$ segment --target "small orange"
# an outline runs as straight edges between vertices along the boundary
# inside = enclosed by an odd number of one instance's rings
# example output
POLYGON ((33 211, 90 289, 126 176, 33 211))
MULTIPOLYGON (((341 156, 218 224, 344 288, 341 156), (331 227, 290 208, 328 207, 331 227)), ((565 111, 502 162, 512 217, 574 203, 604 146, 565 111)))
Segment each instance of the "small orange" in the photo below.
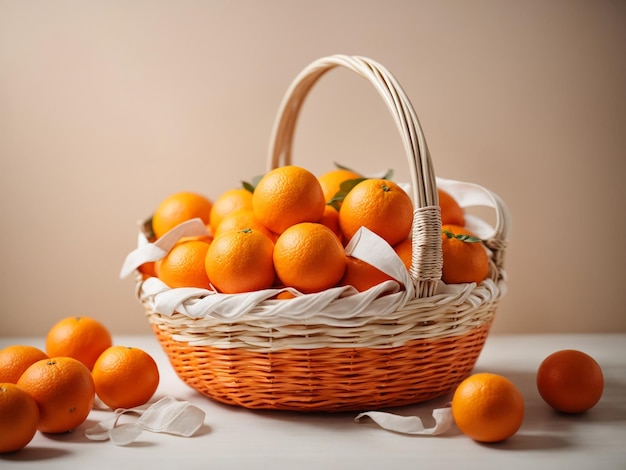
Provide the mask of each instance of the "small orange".
POLYGON ((392 247, 396 253, 400 258, 405 266, 407 270, 410 270, 412 263, 412 238, 407 238, 392 247))
POLYGON ((444 225, 450 224, 460 226, 465 226, 465 216, 463 208, 458 203, 451 194, 440 188, 438 188, 438 194, 439 204, 441 211, 441 220, 444 225))
POLYGON ((49 357, 44 352, 34 346, 24 345, 12 345, 0 350, 0 382, 15 384, 26 369, 35 362, 49 357))
POLYGON ((245 188, 233 188, 222 193, 214 202, 210 214, 210 219, 209 224, 214 233, 224 216, 236 210, 243 209, 252 210, 252 192, 245 188))
POLYGON ((376 233, 392 246, 407 238, 412 227, 413 217, 413 204, 407 193, 394 182, 383 179, 366 179, 353 187, 343 200, 339 213, 339 222, 344 239, 348 242, 362 225, 376 233))
POLYGON ((350 285, 354 287, 360 292, 362 292, 385 281, 393 280, 393 278, 372 265, 352 256, 348 256, 345 273, 339 284, 339 285, 344 286, 350 285))
POLYGON ((97 361, 92 372, 97 396, 108 406, 113 409, 122 408, 132 408, 146 403, 154 394, 158 387, 160 378, 157 364, 151 356, 143 350, 136 348, 116 345, 104 351, 97 361))
POLYGON ((242 230, 233 230, 225 232, 216 237, 210 246, 205 258, 205 269, 211 283, 218 291, 230 294, 246 292, 269 288, 274 284, 275 276, 272 258, 274 243, 262 231, 247 228, 242 230))
POLYGON ((48 331, 45 344, 46 352, 49 357, 68 356, 76 359, 82 362, 88 369, 92 368, 99 355, 106 349, 112 345, 112 338, 106 327, 100 322, 92 318, 84 316, 77 316, 64 318, 58 322, 48 331))
POLYGON ((470 231, 462 227, 453 225, 442 225, 442 251, 443 257, 442 276, 442 280, 447 284, 467 283, 472 282, 479 284, 487 277, 489 270, 489 258, 486 250, 481 241, 470 231))
POLYGON ((40 414, 38 430, 47 433, 61 433, 73 430, 85 421, 93 406, 95 395, 95 388, 90 370, 81 362, 70 357, 56 357, 48 359, 44 359, 33 364, 22 374, 16 385, 30 394, 38 404, 40 414))
POLYGON ((157 207, 152 218, 152 228, 156 237, 159 238, 171 229, 183 222, 195 218, 200 218, 205 224, 209 224, 212 205, 211 201, 203 195, 192 192, 179 192, 171 195, 164 199, 157 207))
POLYGON ((325 209, 324 193, 318 180, 310 171, 297 166, 289 165, 274 169, 264 175, 256 185, 253 195, 253 210, 256 217, 260 222, 273 232, 279 234, 289 227, 301 222, 318 222, 321 218, 325 209))
POLYGON ((37 403, 31 395, 13 383, 0 383, 0 453, 14 452, 26 446, 33 438, 37 430, 39 418, 39 411, 37 403))
POLYGON ((238 209, 224 216, 215 231, 214 236, 216 237, 225 232, 233 230, 242 230, 248 228, 263 232, 265 235, 273 241, 278 237, 266 227, 255 217, 254 212, 250 209, 238 209))
POLYGON ((325 205, 325 210, 322 217, 318 222, 326 226, 332 230, 338 237, 341 237, 341 231, 339 225, 339 212, 333 207, 329 205, 325 205))
POLYGON ((210 283, 204 265, 206 254, 211 244, 202 240, 186 240, 176 244, 165 257, 157 262, 157 270, 159 279, 171 288, 192 287, 210 289, 210 283))
POLYGON ((309 293, 321 291, 336 286, 343 276, 346 268, 346 256, 342 245, 337 236, 327 226, 317 223, 304 222, 290 227, 281 234, 275 244, 273 257, 276 273, 283 284, 295 288, 304 293, 309 293))
POLYGON ((592 357, 585 353, 577 350, 561 350, 551 354, 543 360, 538 369, 536 382, 538 391, 546 403, 556 410, 565 413, 581 413, 587 411, 597 404, 602 395, 604 387, 604 380, 602 370, 598 363, 592 357))
POLYGON ((343 168, 337 168, 321 175, 318 179, 323 191, 326 203, 332 200, 335 195, 339 192, 341 184, 346 181, 362 178, 363 176, 351 170, 343 168))
POLYGON ((157 273, 156 262, 147 262, 138 267, 138 271, 142 274, 143 279, 145 279, 151 277, 157 277, 157 273))
POLYGON ((523 421, 525 407, 523 397, 518 388, 508 379, 500 375, 488 373, 477 373, 467 378, 458 386, 453 395, 451 409, 456 424, 460 431, 474 440, 482 442, 498 442, 507 439, 515 434, 519 429, 523 421))
POLYGON ((282 291, 275 296, 275 299, 280 300, 287 300, 292 299, 296 297, 296 295, 291 292, 287 291, 282 291))

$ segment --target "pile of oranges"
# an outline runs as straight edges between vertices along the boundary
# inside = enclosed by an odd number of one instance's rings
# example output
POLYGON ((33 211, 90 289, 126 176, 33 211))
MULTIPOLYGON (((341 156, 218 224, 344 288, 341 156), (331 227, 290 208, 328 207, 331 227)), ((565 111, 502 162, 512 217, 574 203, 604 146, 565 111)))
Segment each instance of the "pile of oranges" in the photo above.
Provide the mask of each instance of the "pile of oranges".
MULTIPOLYGON (((213 289, 223 293, 233 294, 277 287, 292 287, 303 293, 314 293, 338 286, 351 285, 361 292, 391 278, 374 266, 346 255, 344 247, 361 226, 368 228, 391 245, 409 270, 411 262, 411 232, 414 210, 412 200, 400 186, 388 178, 366 178, 355 171, 340 167, 317 177, 305 168, 289 165, 271 170, 251 184, 225 191, 213 201, 204 195, 191 192, 181 192, 170 195, 157 206, 152 217, 153 238, 158 238, 182 222, 197 217, 206 224, 209 236, 182 238, 162 260, 139 267, 145 276, 156 276, 171 288, 190 287, 213 289)), ((442 215, 443 281, 447 283, 481 282, 488 276, 489 262, 487 251, 479 239, 465 228, 464 211, 451 195, 440 189, 439 196, 442 215)))
POLYGON ((0 350, 0 453, 18 450, 26 446, 38 431, 45 433, 63 433, 73 430, 84 422, 93 408, 96 396, 109 408, 130 408, 144 404, 152 397, 159 383, 159 372, 156 362, 149 354, 140 349, 112 344, 112 337, 103 324, 89 317, 68 317, 59 321, 48 331, 45 344, 45 351, 30 345, 13 345, 0 350))

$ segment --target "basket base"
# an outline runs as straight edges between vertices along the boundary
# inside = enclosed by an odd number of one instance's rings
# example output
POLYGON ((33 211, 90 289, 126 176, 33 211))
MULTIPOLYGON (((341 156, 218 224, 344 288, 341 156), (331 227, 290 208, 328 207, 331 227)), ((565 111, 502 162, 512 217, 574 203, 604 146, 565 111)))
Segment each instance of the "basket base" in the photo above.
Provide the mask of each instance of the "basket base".
POLYGON ((357 411, 383 409, 420 403, 449 393, 471 373, 489 332, 491 321, 462 335, 432 340, 414 340, 402 346, 383 349, 365 348, 342 348, 294 349, 266 352, 196 346, 174 340, 168 329, 153 323, 153 328, 177 375, 187 384, 204 395, 220 402, 252 409, 263 409, 320 412, 357 411))

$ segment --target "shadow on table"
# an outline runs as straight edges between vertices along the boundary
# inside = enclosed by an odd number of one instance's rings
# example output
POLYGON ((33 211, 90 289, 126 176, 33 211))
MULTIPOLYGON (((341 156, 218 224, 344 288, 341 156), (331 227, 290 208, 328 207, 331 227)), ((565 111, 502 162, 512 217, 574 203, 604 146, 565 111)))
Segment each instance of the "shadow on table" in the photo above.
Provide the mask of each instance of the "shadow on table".
MULTIPOLYGON (((623 398, 626 394, 626 383, 614 377, 620 377, 620 371, 605 370, 605 389, 602 399, 594 408, 585 413, 574 415, 558 413, 543 401, 536 388, 536 376, 535 372, 508 370, 481 370, 477 369, 473 372, 489 372, 502 375, 510 379, 519 389, 525 399, 525 416, 522 426, 516 435, 504 442, 492 444, 476 444, 502 450, 545 450, 563 448, 573 445, 567 438, 569 429, 586 424, 613 422, 626 424, 626 403, 623 398)), ((371 421, 363 420, 359 423, 355 423, 354 419, 359 412, 314 413, 268 410, 250 410, 221 404, 232 412, 253 413, 259 418, 277 421, 286 424, 293 422, 314 427, 332 426, 333 430, 358 433, 360 428, 370 432, 375 429, 383 433, 390 433, 371 421)), ((404 416, 419 416, 427 428, 435 424, 431 414, 434 409, 447 406, 453 394, 449 394, 420 404, 389 409, 364 411, 385 411, 404 416)), ((455 425, 447 432, 434 438, 449 438, 462 435, 455 425)), ((406 438, 421 439, 433 437, 397 434, 406 438)))
POLYGON ((27 462, 44 461, 64 457, 72 452, 64 449, 36 446, 37 445, 29 445, 24 448, 15 452, 0 454, 0 461, 16 461, 14 462, 22 461, 27 462))

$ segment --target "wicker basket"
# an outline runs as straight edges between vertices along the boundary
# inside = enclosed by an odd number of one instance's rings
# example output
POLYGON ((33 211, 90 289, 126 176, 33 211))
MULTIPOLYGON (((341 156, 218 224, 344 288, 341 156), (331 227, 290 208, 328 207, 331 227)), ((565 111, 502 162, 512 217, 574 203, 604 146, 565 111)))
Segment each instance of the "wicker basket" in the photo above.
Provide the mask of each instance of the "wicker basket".
MULTIPOLYGON (((471 372, 484 344, 505 284, 503 258, 510 221, 506 207, 496 194, 487 192, 496 213, 495 233, 485 242, 492 254, 489 278, 480 285, 470 284, 441 290, 441 222, 437 196, 437 186, 426 142, 413 107, 394 77, 382 66, 367 58, 337 55, 314 61, 300 73, 289 88, 280 107, 272 136, 269 155, 269 169, 291 162, 291 146, 298 114, 308 92, 324 73, 337 66, 345 67, 370 81, 387 104, 400 132, 408 159, 415 210, 413 233, 413 265, 410 270, 411 296, 390 312, 381 313, 372 298, 346 321, 333 317, 332 302, 299 316, 289 314, 289 302, 295 307, 299 299, 285 300, 260 299, 235 318, 219 313, 209 310, 203 315, 191 315, 186 311, 165 311, 159 307, 158 294, 146 288, 146 280, 138 278, 137 292, 158 339, 179 377, 199 392, 218 401, 248 408, 308 411, 338 411, 380 409, 417 403, 448 393, 471 372)), ((225 303, 238 301, 238 295, 225 296, 225 303)))

